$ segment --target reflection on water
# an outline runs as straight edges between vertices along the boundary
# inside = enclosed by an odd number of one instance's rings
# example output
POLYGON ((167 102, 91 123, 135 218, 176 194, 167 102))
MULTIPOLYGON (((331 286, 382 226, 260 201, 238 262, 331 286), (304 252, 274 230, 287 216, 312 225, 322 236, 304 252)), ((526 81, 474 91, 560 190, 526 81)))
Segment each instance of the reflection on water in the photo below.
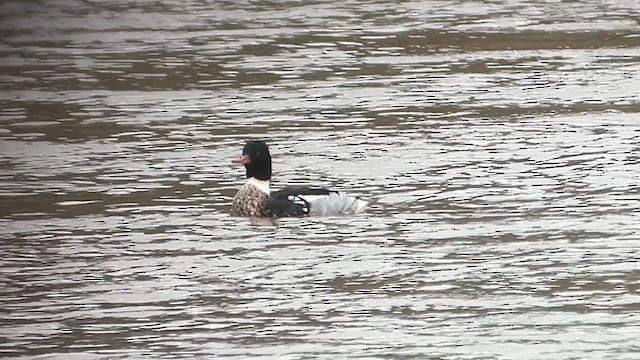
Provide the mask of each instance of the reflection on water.
POLYGON ((640 322, 639 304, 640 142, 639 103, 640 44, 637 1, 540 2, 422 1, 395 3, 368 1, 338 2, 74 1, 45 0, 40 2, 4 1, 0 3, 0 247, 0 356, 23 358, 164 358, 190 356, 201 358, 434 358, 631 359, 637 357, 640 322), (231 198, 242 180, 242 171, 229 165, 247 138, 268 138, 274 154, 275 186, 307 183, 343 189, 373 201, 369 213, 357 217, 254 221, 230 217, 231 198))

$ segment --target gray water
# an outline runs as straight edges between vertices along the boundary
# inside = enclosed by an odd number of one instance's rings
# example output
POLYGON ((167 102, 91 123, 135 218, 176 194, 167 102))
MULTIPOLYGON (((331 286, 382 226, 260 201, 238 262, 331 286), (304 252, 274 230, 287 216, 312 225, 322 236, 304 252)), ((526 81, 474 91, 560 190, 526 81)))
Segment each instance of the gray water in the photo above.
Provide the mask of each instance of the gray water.
POLYGON ((638 359, 640 348, 640 7, 639 1, 334 1, 6 1, 0 2, 0 357, 31 359, 220 358, 239 359, 638 359), (274 159, 274 186, 309 184, 345 190, 372 202, 367 214, 341 218, 254 220, 231 217, 231 200, 245 173, 229 162, 239 156, 245 139, 268 139, 274 159))

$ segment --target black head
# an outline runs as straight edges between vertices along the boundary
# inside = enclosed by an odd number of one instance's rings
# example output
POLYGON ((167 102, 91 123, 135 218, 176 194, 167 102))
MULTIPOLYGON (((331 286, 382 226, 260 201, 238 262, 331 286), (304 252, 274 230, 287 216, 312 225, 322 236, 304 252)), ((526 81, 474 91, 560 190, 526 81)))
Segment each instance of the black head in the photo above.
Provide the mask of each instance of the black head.
POLYGON ((246 170, 247 179, 253 177, 259 180, 270 180, 272 172, 271 163, 271 157, 266 143, 262 141, 248 141, 244 146, 242 153, 243 156, 239 159, 233 161, 234 163, 244 165, 246 170))

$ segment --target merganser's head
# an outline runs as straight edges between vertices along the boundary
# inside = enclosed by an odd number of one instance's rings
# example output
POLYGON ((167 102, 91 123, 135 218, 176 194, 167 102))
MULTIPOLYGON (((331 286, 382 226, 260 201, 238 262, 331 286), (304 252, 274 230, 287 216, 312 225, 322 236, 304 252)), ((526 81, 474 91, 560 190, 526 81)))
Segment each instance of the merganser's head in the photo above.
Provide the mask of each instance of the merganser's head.
POLYGON ((246 142, 243 148, 242 157, 236 160, 233 160, 233 163, 244 166, 246 170, 246 178, 255 178, 259 180, 270 180, 272 173, 272 169, 271 158, 268 147, 264 141, 254 140, 246 142))

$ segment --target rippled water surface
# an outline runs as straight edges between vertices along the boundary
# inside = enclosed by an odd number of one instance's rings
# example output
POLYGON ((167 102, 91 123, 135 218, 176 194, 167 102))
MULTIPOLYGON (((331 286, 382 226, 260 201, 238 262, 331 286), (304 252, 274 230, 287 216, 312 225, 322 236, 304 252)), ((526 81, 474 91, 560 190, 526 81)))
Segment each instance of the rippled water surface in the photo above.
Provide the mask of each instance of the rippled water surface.
POLYGON ((0 357, 32 359, 216 358, 311 359, 364 358, 411 359, 637 359, 640 348, 640 5, 638 1, 258 1, 140 1, 6 0, 0 8, 0 357), (311 184, 342 189, 372 201, 367 214, 345 218, 280 219, 273 222, 231 217, 231 198, 244 180, 242 170, 229 165, 249 138, 268 139, 274 158, 274 185, 311 184))

